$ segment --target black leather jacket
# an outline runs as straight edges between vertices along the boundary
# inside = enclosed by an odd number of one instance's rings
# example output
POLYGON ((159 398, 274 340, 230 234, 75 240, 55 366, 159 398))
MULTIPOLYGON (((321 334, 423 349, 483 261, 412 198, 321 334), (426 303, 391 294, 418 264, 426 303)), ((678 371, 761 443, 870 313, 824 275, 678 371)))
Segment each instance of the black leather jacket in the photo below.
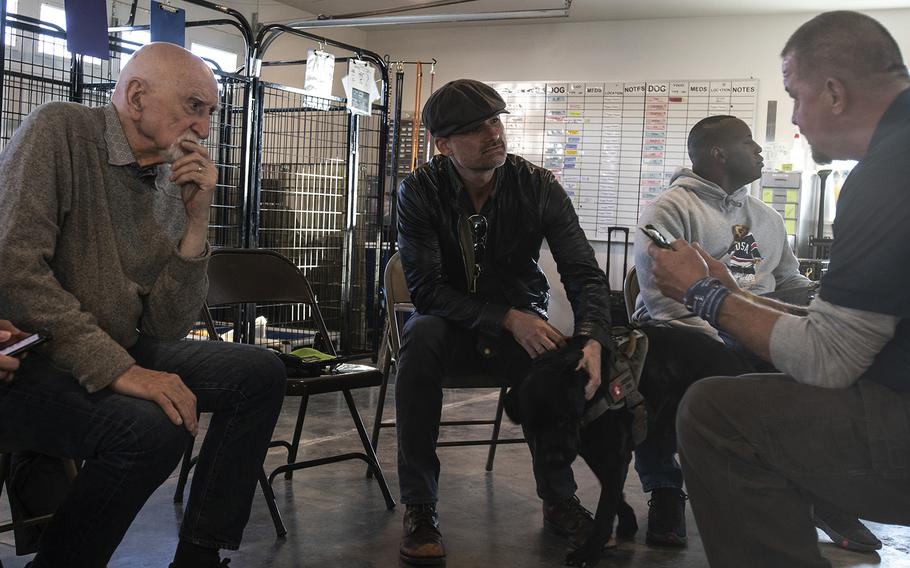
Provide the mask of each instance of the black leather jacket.
POLYGON ((575 334, 591 337, 607 347, 609 324, 609 286, 604 273, 597 265, 593 250, 586 238, 570 200, 551 172, 532 164, 521 157, 509 154, 504 165, 498 168, 494 191, 481 212, 488 220, 488 237, 476 294, 469 292, 473 269, 473 252, 466 220, 470 213, 470 202, 448 158, 437 156, 410 174, 400 185, 398 199, 398 244, 412 300, 419 313, 443 317, 467 329, 485 334, 500 335, 506 312, 511 308, 533 311, 546 319, 549 299, 549 283, 538 263, 542 239, 547 239, 575 316, 575 334))

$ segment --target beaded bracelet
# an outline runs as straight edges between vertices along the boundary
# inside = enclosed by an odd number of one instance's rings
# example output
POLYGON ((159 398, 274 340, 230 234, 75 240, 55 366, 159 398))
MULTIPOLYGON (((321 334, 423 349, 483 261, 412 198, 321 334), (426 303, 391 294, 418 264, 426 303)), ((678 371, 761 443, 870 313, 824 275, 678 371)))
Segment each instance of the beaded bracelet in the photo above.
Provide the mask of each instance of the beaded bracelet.
POLYGON ((721 305, 731 293, 717 278, 706 277, 692 284, 684 295, 683 302, 686 308, 709 323, 712 327, 717 327, 717 319, 721 305))

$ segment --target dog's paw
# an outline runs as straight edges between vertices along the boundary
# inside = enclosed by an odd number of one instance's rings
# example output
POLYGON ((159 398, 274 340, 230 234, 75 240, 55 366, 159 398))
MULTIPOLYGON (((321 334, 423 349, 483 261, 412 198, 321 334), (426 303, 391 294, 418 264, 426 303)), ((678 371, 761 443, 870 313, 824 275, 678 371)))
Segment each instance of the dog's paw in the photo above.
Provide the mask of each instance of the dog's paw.
POLYGON ((583 547, 567 554, 565 561, 565 565, 586 568, 591 568, 597 565, 600 559, 600 551, 590 551, 583 547))
POLYGON ((634 509, 626 503, 624 501, 619 508, 617 517, 618 517, 616 532, 618 538, 625 539, 632 539, 639 529, 634 509))

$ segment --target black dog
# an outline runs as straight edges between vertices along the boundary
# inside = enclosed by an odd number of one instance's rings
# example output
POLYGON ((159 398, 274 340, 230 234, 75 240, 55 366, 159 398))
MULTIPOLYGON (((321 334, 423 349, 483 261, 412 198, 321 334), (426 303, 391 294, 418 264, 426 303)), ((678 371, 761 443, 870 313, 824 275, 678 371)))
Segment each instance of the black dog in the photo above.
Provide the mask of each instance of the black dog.
POLYGON ((566 565, 592 567, 599 562, 604 547, 612 534, 614 518, 618 517, 617 537, 631 538, 638 530, 634 511, 624 500, 623 489, 634 446, 632 437, 633 415, 625 406, 607 411, 608 398, 604 387, 610 383, 609 353, 604 349, 603 384, 590 403, 584 399, 584 388, 588 380, 587 372, 574 370, 582 356, 581 348, 586 338, 571 338, 565 347, 543 355, 534 361, 531 370, 523 382, 511 389, 505 403, 506 412, 514 422, 523 424, 529 435, 533 435, 539 440, 538 459, 543 459, 548 467, 565 467, 581 455, 601 483, 601 491, 592 532, 583 544, 567 555, 566 565))

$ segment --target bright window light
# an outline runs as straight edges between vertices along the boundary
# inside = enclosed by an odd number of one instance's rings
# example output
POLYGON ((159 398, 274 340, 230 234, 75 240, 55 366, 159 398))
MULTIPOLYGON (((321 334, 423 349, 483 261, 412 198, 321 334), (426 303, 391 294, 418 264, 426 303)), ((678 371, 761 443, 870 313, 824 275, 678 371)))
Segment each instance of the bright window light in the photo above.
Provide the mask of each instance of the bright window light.
MULTIPOLYGON (((143 46, 151 42, 150 31, 146 30, 135 30, 121 33, 122 39, 131 43, 125 45, 126 48, 138 50, 139 46, 143 46), (138 46, 133 44, 140 44, 138 46)), ((120 58, 120 69, 122 70, 133 55, 132 53, 121 53, 120 58)))
MULTIPOLYGON (((6 45, 14 47, 16 44, 16 37, 12 35, 12 29, 8 26, 5 31, 4 40, 6 45)), ((7 13, 18 13, 18 0, 7 0, 7 13)))
POLYGON ((232 73, 237 70, 237 61, 238 57, 236 53, 193 42, 191 45, 191 52, 202 58, 213 61, 219 66, 221 71, 232 73))
MULTIPOLYGON (((61 38, 41 35, 38 47, 39 52, 63 58, 69 58, 72 54, 66 50, 66 40, 61 38)), ((64 9, 51 5, 41 3, 39 19, 44 22, 56 25, 66 30, 66 14, 64 9)), ((84 57, 84 63, 95 65, 101 65, 102 60, 94 57, 84 57)))

